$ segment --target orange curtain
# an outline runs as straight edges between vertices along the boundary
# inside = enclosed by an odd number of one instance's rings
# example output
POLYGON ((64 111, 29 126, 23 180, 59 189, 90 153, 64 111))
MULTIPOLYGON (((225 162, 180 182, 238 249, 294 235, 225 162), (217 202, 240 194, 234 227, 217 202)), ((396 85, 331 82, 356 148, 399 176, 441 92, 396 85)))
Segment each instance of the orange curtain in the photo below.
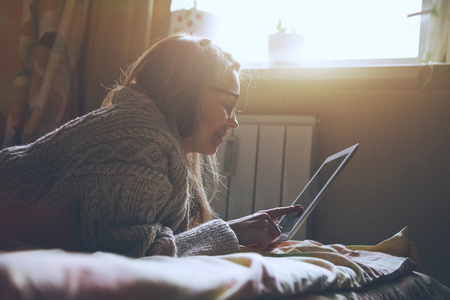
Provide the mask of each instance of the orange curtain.
POLYGON ((0 66, 2 66, 0 70, 0 149, 4 138, 6 124, 6 120, 11 100, 11 96, 13 88, 13 83, 14 77, 20 67, 18 56, 21 18, 22 14, 22 5, 21 1, 0 1, 0 66))
POLYGON ((151 1, 133 0, 94 0, 88 26, 88 33, 85 50, 82 58, 85 69, 81 79, 82 91, 82 113, 86 113, 99 108, 108 91, 107 88, 115 84, 120 78, 121 73, 128 65, 134 61, 156 40, 167 34, 169 25, 167 21, 170 14, 170 0, 155 0, 151 1))
POLYGON ((157 39, 167 34, 171 0, 168 0, 55 0, 23 0, 23 11, 20 31, 21 33, 19 49, 20 59, 20 69, 15 78, 4 133, 3 147, 29 143, 75 117, 98 108, 107 92, 107 88, 120 78, 121 70, 133 61, 157 39))

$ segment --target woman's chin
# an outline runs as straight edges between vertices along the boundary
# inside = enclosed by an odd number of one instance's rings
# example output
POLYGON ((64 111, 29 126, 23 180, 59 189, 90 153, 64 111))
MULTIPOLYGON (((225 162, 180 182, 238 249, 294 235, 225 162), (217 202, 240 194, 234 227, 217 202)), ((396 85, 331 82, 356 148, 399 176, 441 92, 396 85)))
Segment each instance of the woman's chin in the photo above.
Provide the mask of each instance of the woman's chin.
POLYGON ((208 143, 200 143, 197 147, 197 151, 194 152, 196 152, 205 155, 212 155, 216 154, 217 151, 219 146, 223 143, 223 138, 217 135, 216 135, 211 139, 210 139, 208 143))
POLYGON ((217 153, 218 147, 214 147, 210 149, 207 150, 209 151, 204 151, 206 152, 202 154, 209 155, 213 155, 217 153))
POLYGON ((205 149, 205 153, 202 154, 209 155, 213 155, 217 153, 218 149, 219 145, 220 147, 220 142, 219 144, 215 144, 209 145, 211 146, 207 148, 209 149, 205 149))

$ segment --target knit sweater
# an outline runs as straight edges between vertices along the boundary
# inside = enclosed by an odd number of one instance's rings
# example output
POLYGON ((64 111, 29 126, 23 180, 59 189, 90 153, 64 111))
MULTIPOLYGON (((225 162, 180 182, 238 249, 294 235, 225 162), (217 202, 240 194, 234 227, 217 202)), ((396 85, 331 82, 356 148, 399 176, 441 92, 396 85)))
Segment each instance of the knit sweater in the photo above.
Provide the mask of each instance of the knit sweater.
POLYGON ((59 248, 72 251, 107 251, 135 257, 154 255, 184 256, 189 255, 216 255, 237 252, 239 248, 235 234, 223 220, 213 220, 190 230, 189 221, 190 199, 188 190, 186 162, 177 128, 167 122, 154 103, 145 95, 130 88, 123 88, 115 94, 112 105, 95 111, 71 121, 33 143, 4 149, 0 153, 0 239, 12 241, 40 248, 59 248))

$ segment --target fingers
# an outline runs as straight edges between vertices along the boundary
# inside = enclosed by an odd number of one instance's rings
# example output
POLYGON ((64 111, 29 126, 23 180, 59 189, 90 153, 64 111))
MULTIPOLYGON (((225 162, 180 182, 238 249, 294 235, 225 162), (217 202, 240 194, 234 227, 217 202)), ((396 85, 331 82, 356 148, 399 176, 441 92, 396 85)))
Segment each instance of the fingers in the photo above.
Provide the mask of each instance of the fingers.
POLYGON ((276 208, 268 210, 260 211, 252 215, 243 217, 235 220, 226 221, 230 227, 235 233, 241 245, 248 246, 261 250, 266 248, 271 243, 281 235, 281 228, 273 221, 283 215, 295 212, 302 212, 303 208, 299 205, 294 206, 276 208))
POLYGON ((253 215, 251 219, 246 220, 245 223, 241 223, 243 226, 237 230, 235 232, 241 245, 248 246, 258 249, 263 249, 266 247, 281 234, 281 232, 277 225, 273 222, 267 214, 263 213, 258 213, 253 215))
POLYGON ((280 235, 280 232, 278 228, 271 220, 264 219, 255 220, 255 225, 257 229, 253 233, 253 239, 252 243, 247 246, 259 250, 265 249, 274 239, 280 235), (274 224, 276 228, 273 227, 274 224), (273 223, 273 225, 270 224, 273 223))
POLYGON ((263 211, 268 214, 272 220, 276 219, 286 214, 292 213, 295 212, 301 212, 305 209, 300 205, 294 205, 296 206, 280 207, 263 211))
POLYGON ((279 227, 266 212, 258 212, 253 215, 254 220, 257 220, 258 224, 258 226, 265 231, 267 237, 267 241, 270 243, 271 242, 278 237, 281 233, 281 231, 279 227))

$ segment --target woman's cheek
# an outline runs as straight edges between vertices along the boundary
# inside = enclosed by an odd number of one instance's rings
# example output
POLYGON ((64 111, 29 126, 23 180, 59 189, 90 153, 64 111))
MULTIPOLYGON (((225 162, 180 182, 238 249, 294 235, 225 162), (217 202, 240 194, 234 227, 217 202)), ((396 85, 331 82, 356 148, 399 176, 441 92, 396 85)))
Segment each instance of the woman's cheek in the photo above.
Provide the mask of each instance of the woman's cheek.
POLYGON ((227 119, 227 114, 225 110, 221 107, 219 107, 219 109, 214 110, 214 114, 211 119, 213 119, 211 120, 217 123, 220 123, 227 119))

